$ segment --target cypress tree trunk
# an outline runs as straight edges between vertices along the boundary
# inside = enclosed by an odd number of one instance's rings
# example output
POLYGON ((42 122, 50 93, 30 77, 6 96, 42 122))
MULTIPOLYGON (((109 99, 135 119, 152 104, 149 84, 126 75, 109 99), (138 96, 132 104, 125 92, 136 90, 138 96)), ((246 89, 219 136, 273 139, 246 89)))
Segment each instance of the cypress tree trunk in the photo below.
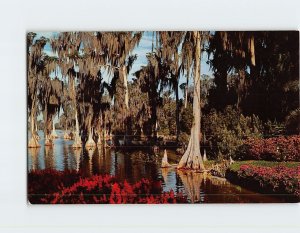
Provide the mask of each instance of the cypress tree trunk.
POLYGON ((76 109, 75 116, 75 120, 76 134, 80 135, 79 134, 79 123, 78 118, 77 111, 76 109))
POLYGON ((127 143, 128 125, 128 120, 129 102, 129 95, 128 90, 127 75, 126 66, 124 65, 120 67, 122 75, 121 76, 123 79, 124 94, 125 112, 124 116, 125 116, 124 128, 125 128, 124 142, 125 146, 127 143))
POLYGON ((48 116, 47 118, 48 113, 47 109, 47 105, 46 103, 45 109, 43 113, 44 113, 44 138, 46 139, 48 132, 47 133, 48 129, 47 131, 48 125, 48 116))
POLYGON ((31 137, 28 143, 28 147, 31 148, 35 148, 40 147, 40 145, 37 138, 38 135, 37 134, 36 136, 37 132, 35 132, 34 127, 35 114, 34 113, 34 108, 33 106, 31 110, 30 121, 30 127, 31 137))
POLYGON ((34 132, 35 134, 34 129, 34 115, 32 111, 31 113, 30 120, 31 124, 30 129, 31 127, 31 135, 33 138, 34 132))
MULTIPOLYGON (((52 125, 53 125, 51 134, 51 138, 53 139, 58 137, 57 133, 56 133, 54 120, 53 118, 52 121, 52 125)), ((54 116, 52 117, 54 118, 54 116)))
POLYGON ((82 146, 82 141, 80 135, 79 128, 79 124, 77 112, 76 101, 76 96, 75 81, 73 76, 72 80, 73 84, 73 97, 72 95, 73 101, 75 112, 75 129, 74 142, 72 146, 74 148, 81 148, 82 146))
POLYGON ((175 93, 176 103, 176 140, 178 143, 178 140, 180 132, 179 117, 179 100, 178 85, 178 81, 176 81, 175 93))
POLYGON ((47 104, 46 104, 44 112, 44 134, 45 142, 45 146, 52 146, 51 134, 50 136, 48 133, 48 111, 47 104))
MULTIPOLYGON (((36 129, 36 133, 34 127, 35 123, 36 107, 36 87, 37 82, 36 80, 34 87, 34 91, 32 95, 32 102, 30 118, 30 125, 31 137, 28 143, 28 147, 31 148, 35 148, 40 147, 40 145, 38 141, 39 139, 38 132, 36 129)), ((29 67, 29 62, 27 62, 27 69, 28 75, 27 73, 27 78, 29 78, 29 70, 28 65, 29 67)), ((29 46, 28 48, 28 54, 29 52, 29 46)), ((37 74, 37 78, 38 80, 38 76, 37 74)))
POLYGON ((205 170, 203 162, 200 151, 200 131, 201 121, 200 123, 201 118, 200 97, 200 72, 201 50, 201 37, 200 32, 193 32, 193 35, 196 42, 195 47, 195 58, 194 67, 195 71, 194 80, 194 86, 193 109, 193 114, 194 118, 193 125, 191 130, 191 134, 187 150, 182 157, 178 165, 178 168, 184 168, 196 170, 205 170))
POLYGON ((77 111, 75 108, 75 126, 76 126, 74 138, 74 142, 72 146, 74 148, 80 148, 82 147, 82 143, 81 138, 79 132, 79 125, 77 113, 77 111))
POLYGON ((96 145, 95 141, 93 139, 93 131, 91 123, 92 119, 92 114, 90 113, 88 117, 89 117, 88 120, 88 139, 85 146, 87 147, 85 148, 89 148, 97 146, 96 145))
POLYGON ((187 108, 188 95, 188 91, 189 79, 189 68, 187 71, 187 76, 185 90, 185 99, 184 108, 187 108))
POLYGON ((254 66, 256 65, 255 56, 255 43, 254 36, 253 34, 250 38, 250 47, 249 45, 250 49, 251 63, 252 66, 254 66))
POLYGON ((239 73, 239 80, 237 93, 238 95, 237 103, 237 107, 240 111, 241 110, 242 102, 244 98, 245 92, 245 87, 246 83, 244 82, 246 82, 245 78, 246 74, 245 75, 245 71, 242 67, 242 69, 240 69, 238 73, 239 73))
POLYGON ((104 147, 108 146, 107 145, 106 141, 107 139, 107 127, 106 126, 107 122, 106 118, 107 120, 107 116, 108 115, 104 114, 104 135, 103 133, 104 137, 104 147))
POLYGON ((68 133, 68 124, 66 119, 65 126, 65 130, 63 138, 67 140, 70 140, 71 138, 69 134, 68 133))
POLYGON ((127 75, 126 67, 124 64, 121 68, 122 75, 123 79, 124 93, 125 91, 124 95, 126 110, 127 112, 129 108, 129 95, 128 90, 127 75))
POLYGON ((102 132, 101 128, 102 124, 102 111, 99 118, 100 123, 98 125, 98 139, 97 143, 98 145, 102 145, 102 134, 101 136, 102 132))

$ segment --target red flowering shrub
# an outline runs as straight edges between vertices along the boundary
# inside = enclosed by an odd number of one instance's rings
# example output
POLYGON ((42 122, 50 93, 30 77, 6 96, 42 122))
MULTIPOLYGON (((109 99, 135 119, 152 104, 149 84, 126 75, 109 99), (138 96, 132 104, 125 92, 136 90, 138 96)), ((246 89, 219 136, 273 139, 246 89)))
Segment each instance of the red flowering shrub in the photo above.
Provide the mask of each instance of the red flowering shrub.
MULTIPOLYGON (((54 188, 52 192, 43 181, 41 185, 35 186, 36 181, 32 181, 39 175, 35 174, 29 174, 30 178, 28 183, 29 187, 29 200, 31 203, 60 204, 92 204, 107 203, 114 204, 137 203, 151 204, 164 203, 186 203, 187 199, 180 192, 176 197, 173 191, 167 192, 162 192, 162 190, 160 182, 144 179, 132 185, 126 181, 118 183, 114 177, 107 175, 96 175, 89 178, 77 178, 70 186, 65 186, 66 181, 62 172, 48 172, 54 181, 50 182, 50 186, 59 184, 59 186, 54 188), (41 186, 45 186, 47 191, 41 192, 41 186), (39 192, 41 195, 34 195, 39 192)), ((44 172, 37 180, 40 181, 47 178, 47 172, 44 172)))
POLYGON ((269 167, 265 166, 258 166, 251 164, 242 164, 237 171, 233 172, 237 177, 241 183, 247 183, 247 185, 253 184, 258 187, 260 191, 265 191, 280 194, 290 194, 299 198, 300 198, 300 165, 291 167, 284 166, 280 164, 276 166, 269 167))
POLYGON ((294 136, 283 137, 277 137, 265 139, 249 139, 245 141, 243 145, 239 148, 238 152, 240 159, 249 160, 259 160, 282 161, 300 161, 300 138, 299 134, 294 136))

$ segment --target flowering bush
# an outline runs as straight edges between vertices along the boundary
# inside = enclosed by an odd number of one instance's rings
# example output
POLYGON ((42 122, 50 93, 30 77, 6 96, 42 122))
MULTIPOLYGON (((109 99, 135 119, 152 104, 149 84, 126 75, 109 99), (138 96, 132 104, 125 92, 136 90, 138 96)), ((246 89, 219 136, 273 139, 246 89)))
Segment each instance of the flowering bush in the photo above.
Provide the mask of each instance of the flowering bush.
POLYGON ((242 146, 238 149, 238 154, 241 159, 262 160, 285 161, 300 161, 300 138, 299 134, 294 136, 283 137, 277 137, 265 139, 250 139, 246 140, 242 146))
POLYGON ((238 169, 234 168, 231 169, 232 173, 234 174, 241 184, 247 184, 247 186, 254 186, 262 192, 268 192, 280 194, 289 194, 296 197, 300 198, 300 165, 294 165, 290 167, 282 165, 285 163, 278 163, 277 165, 269 166, 260 166, 250 163, 246 164, 241 164, 238 169))
POLYGON ((49 190, 48 185, 44 182, 36 188, 36 181, 29 179, 29 200, 31 203, 60 204, 94 204, 105 203, 114 204, 137 203, 151 204, 162 203, 186 203, 187 199, 180 193, 176 196, 173 191, 167 192, 162 192, 161 183, 158 181, 152 181, 144 179, 132 185, 126 181, 118 183, 114 177, 107 175, 96 175, 89 178, 79 178, 69 186, 64 186, 68 178, 62 177, 63 172, 57 172, 49 171, 41 174, 42 178, 35 174, 30 174, 30 178, 38 178, 40 182, 43 178, 48 180, 47 175, 48 172, 54 181, 50 181, 50 187, 58 185, 53 191, 49 190), (45 186, 48 191, 40 192, 41 186, 45 186), (40 195, 34 195, 38 193, 39 191, 40 195))

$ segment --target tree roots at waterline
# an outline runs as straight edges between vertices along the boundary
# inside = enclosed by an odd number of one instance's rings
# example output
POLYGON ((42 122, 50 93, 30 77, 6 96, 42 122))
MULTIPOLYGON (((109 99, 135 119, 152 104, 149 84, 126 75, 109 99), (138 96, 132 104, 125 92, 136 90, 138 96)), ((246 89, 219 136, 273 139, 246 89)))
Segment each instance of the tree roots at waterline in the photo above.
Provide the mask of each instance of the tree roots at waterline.
POLYGON ((56 132, 55 127, 54 120, 53 123, 53 128, 51 133, 51 137, 50 135, 51 139, 55 139, 59 137, 58 136, 56 132))
POLYGON ((51 136, 47 135, 45 139, 45 144, 44 142, 45 146, 53 146, 53 142, 51 138, 51 136))
POLYGON ((63 136, 64 139, 67 140, 71 140, 72 138, 70 134, 66 131, 63 136))
POLYGON ((82 144, 81 137, 80 137, 78 132, 76 132, 75 135, 74 142, 72 146, 72 148, 82 148, 82 144))
POLYGON ((102 140, 103 140, 101 136, 101 132, 98 133, 99 137, 98 135, 97 145, 102 145, 103 144, 102 140))
POLYGON ((181 159, 177 167, 179 169, 189 169, 198 171, 203 172, 205 171, 205 168, 202 159, 200 151, 200 146, 198 140, 196 141, 194 140, 193 129, 192 131, 192 135, 189 141, 188 147, 181 159))
POLYGON ((96 147, 96 145, 95 141, 94 141, 92 136, 92 132, 90 132, 89 135, 88 139, 85 146, 87 148, 92 148, 96 147))
POLYGON ((38 141, 38 136, 37 135, 33 135, 30 139, 28 143, 28 148, 36 148, 40 147, 40 145, 38 141))
POLYGON ((54 139, 58 138, 58 136, 55 130, 55 128, 51 133, 50 137, 52 138, 50 139, 54 139))

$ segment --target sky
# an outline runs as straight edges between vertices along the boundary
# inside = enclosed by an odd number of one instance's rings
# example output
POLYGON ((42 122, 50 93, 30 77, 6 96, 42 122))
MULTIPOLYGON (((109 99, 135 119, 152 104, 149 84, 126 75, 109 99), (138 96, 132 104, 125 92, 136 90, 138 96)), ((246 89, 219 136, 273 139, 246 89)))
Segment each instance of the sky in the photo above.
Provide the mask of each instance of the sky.
MULTIPOLYGON (((147 31, 145 32, 144 32, 140 42, 138 46, 133 50, 132 54, 137 54, 137 60, 135 61, 128 77, 128 80, 131 81, 134 76, 133 75, 136 71, 140 69, 141 66, 143 66, 147 65, 147 61, 146 54, 152 51, 152 35, 153 35, 152 31, 147 31)), ((207 62, 207 55, 205 52, 202 56, 201 63, 201 75, 204 74, 211 76, 212 76, 212 73, 207 62)), ((36 35, 36 39, 38 39, 43 36, 50 39, 51 38, 52 38, 59 33, 57 32, 34 32, 38 35, 36 35)), ((44 48, 45 54, 46 52, 49 56, 53 56, 55 55, 52 51, 49 43, 48 42, 44 48)), ((108 74, 104 72, 102 75, 103 75, 105 81, 107 81, 111 79, 108 74)), ((184 82, 185 82, 185 78, 181 76, 179 81, 179 85, 184 82)), ((183 94, 184 93, 180 92, 178 97, 182 98, 183 94)), ((56 74, 53 73, 49 75, 53 78, 56 74)), ((57 75, 59 79, 61 76, 58 71, 57 75)))

